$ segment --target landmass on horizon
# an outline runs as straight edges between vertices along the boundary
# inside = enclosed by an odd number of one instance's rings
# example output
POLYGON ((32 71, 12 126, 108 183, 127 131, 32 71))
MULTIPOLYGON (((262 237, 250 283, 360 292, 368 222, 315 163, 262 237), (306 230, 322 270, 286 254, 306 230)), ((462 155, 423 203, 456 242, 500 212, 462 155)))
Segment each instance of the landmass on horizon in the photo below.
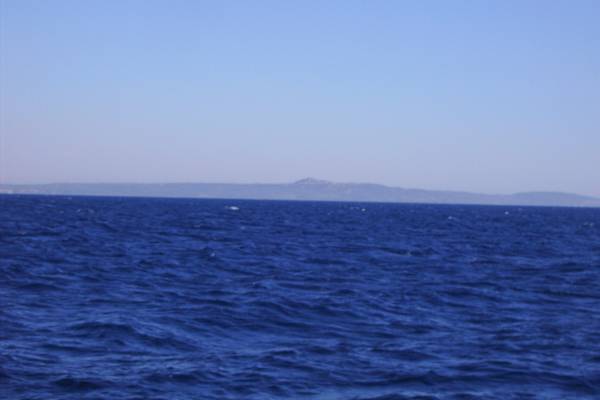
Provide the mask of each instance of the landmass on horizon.
POLYGON ((272 200, 341 201, 405 203, 459 204, 543 206, 600 207, 600 198, 560 192, 524 192, 507 195, 497 194, 486 194, 456 191, 445 191, 402 188, 370 183, 341 183, 311 178, 305 178, 292 183, 249 184, 231 183, 64 183, 42 184, 0 184, 0 194, 74 195, 95 196, 121 196, 243 199, 272 200))

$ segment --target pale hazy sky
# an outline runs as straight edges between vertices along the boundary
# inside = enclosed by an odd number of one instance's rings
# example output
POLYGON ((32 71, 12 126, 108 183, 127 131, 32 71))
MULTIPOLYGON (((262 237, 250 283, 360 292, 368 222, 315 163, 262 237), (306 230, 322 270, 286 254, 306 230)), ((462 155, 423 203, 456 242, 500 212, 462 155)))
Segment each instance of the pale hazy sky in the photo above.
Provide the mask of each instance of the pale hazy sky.
POLYGON ((501 193, 531 190, 558 190, 600 196, 600 1, 420 1, 176 1, 84 1, 0 0, 0 183, 93 182, 286 182, 309 176, 338 181, 368 181, 396 186, 501 193))

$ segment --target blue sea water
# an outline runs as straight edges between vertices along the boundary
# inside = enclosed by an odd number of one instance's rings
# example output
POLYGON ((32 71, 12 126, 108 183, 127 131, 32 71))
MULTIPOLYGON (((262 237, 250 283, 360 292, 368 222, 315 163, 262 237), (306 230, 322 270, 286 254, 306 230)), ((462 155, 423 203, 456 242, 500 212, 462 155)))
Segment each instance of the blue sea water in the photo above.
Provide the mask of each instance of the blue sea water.
POLYGON ((0 196, 0 399, 10 399, 580 399, 600 399, 600 209, 220 200, 18 196, 0 196))

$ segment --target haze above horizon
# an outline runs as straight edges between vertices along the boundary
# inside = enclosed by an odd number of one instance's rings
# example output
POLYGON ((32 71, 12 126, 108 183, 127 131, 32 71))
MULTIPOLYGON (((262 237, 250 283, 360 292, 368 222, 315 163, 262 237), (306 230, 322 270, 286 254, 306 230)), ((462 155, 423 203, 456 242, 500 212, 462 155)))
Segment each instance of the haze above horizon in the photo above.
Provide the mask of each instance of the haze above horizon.
POLYGON ((71 1, 0 0, 0 184, 67 182, 293 182, 307 175, 338 182, 371 182, 397 187, 507 194, 532 191, 560 191, 600 197, 600 23, 600 1, 391 2, 331 1, 327 2, 71 1))

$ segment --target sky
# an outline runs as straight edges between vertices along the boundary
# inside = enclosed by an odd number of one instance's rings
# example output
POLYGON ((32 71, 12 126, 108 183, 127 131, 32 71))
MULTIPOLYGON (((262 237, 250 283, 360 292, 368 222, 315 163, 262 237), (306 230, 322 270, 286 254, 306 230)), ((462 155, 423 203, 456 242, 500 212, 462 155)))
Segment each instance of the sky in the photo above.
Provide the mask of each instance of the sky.
POLYGON ((335 181, 380 183, 399 187, 498 193, 541 190, 566 191, 600 197, 600 0, 507 1, 327 1, 73 0, 0 0, 0 183, 97 182, 289 182, 308 176, 335 181))

